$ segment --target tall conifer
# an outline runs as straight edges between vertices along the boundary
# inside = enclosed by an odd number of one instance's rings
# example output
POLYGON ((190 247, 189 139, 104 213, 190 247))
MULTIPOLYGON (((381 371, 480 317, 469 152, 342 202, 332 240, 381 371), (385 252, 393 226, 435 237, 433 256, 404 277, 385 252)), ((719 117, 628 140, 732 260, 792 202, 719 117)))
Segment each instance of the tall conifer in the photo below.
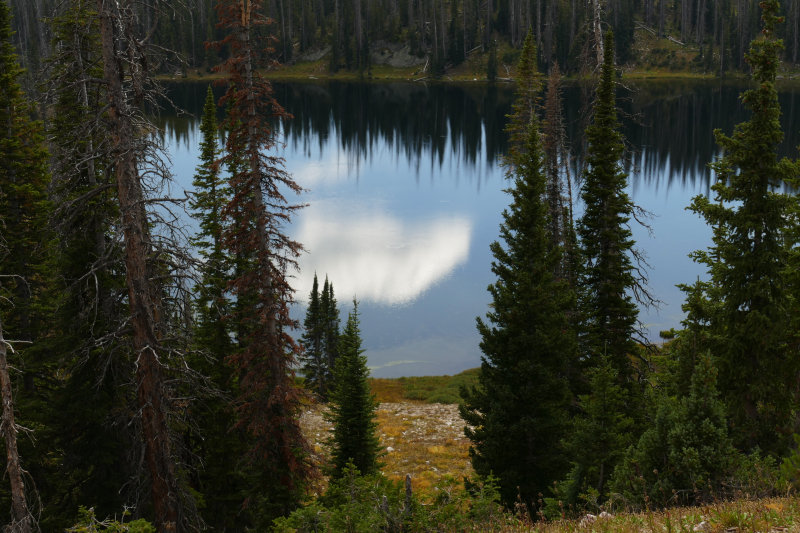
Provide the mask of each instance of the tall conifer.
MULTIPOLYGON (((323 318, 323 310, 321 306, 318 278, 315 272, 304 323, 304 333, 300 341, 304 348, 303 361, 303 374, 309 388, 324 398, 326 394, 328 367, 324 352, 325 330, 326 323, 323 318)), ((327 291, 327 279, 325 288, 327 291)))
POLYGON ((338 305, 335 296, 332 282, 328 282, 327 275, 320 299, 320 315, 322 323, 323 345, 324 358, 327 370, 325 377, 328 383, 327 388, 331 389, 335 387, 335 380, 334 371, 339 351, 340 333, 340 322, 338 305))
POLYGON ((381 454, 382 447, 376 433, 378 427, 376 411, 379 404, 372 393, 368 379, 367 359, 363 354, 358 304, 354 299, 354 308, 350 313, 341 337, 340 352, 334 371, 337 386, 331 394, 330 410, 325 419, 335 425, 329 442, 331 449, 331 472, 334 477, 341 477, 348 463, 352 463, 361 474, 368 475, 377 472, 382 465, 378 460, 381 454))
MULTIPOLYGON (((10 509, 12 513, 1 517, 10 530, 29 533, 34 529, 33 515, 27 502, 23 476, 26 466, 20 457, 14 415, 15 403, 19 410, 21 391, 34 396, 37 386, 35 378, 43 366, 42 356, 25 344, 16 344, 17 350, 6 350, 6 340, 36 342, 45 333, 47 324, 40 297, 47 283, 46 263, 48 251, 47 217, 51 208, 46 196, 48 155, 45 149, 41 122, 31 120, 34 109, 21 90, 19 79, 23 72, 18 64, 12 38, 10 7, 5 1, 0 3, 0 289, 4 289, 0 304, 0 385, 2 391, 2 423, 0 429, 5 450, 7 479, 11 490, 2 491, 11 498, 3 498, 4 509, 10 509), (9 364, 23 371, 23 384, 13 396, 7 355, 14 357, 9 364)), ((35 413, 23 408, 23 413, 29 417, 35 413)))
POLYGON ((195 286, 195 314, 194 341, 199 352, 192 362, 193 368, 207 376, 224 395, 205 398, 199 407, 196 416, 201 434, 198 438, 187 437, 202 466, 197 469, 195 489, 202 494, 205 506, 202 512, 207 525, 222 530, 238 529, 247 524, 248 514, 241 512, 244 485, 240 460, 247 447, 241 431, 233 430, 236 418, 226 398, 234 397, 239 393, 238 380, 233 368, 225 362, 234 347, 232 336, 231 303, 226 284, 233 278, 233 261, 223 248, 221 243, 223 229, 222 210, 229 201, 229 191, 220 164, 219 134, 216 113, 217 105, 210 85, 207 91, 200 128, 202 136, 200 147, 200 159, 193 182, 195 193, 190 205, 193 216, 198 222, 199 231, 191 241, 203 259, 200 282, 195 286))
POLYGON ((745 60, 751 65, 754 88, 743 93, 742 101, 752 113, 750 120, 737 125, 731 137, 715 130, 716 142, 724 149, 725 157, 711 164, 718 180, 712 187, 716 198, 696 197, 690 207, 715 228, 712 246, 706 251, 695 252, 694 259, 708 267, 713 285, 714 310, 710 319, 709 332, 715 345, 720 387, 731 411, 735 441, 739 447, 776 450, 781 441, 775 437, 775 432, 791 432, 793 397, 800 359, 796 348, 787 349, 790 302, 786 276, 788 253, 793 243, 788 231, 793 223, 788 214, 795 199, 779 190, 787 182, 794 181, 800 173, 800 163, 777 158, 777 150, 784 136, 780 128, 780 108, 775 84, 783 42, 776 37, 776 24, 783 22, 777 0, 761 1, 764 37, 753 41, 745 60))
POLYGON ((624 145, 616 110, 613 53, 615 36, 609 31, 605 34, 604 47, 605 53, 593 111, 593 123, 586 131, 588 143, 587 168, 584 172, 581 194, 585 209, 576 229, 581 242, 585 265, 583 284, 587 292, 583 311, 587 320, 586 346, 589 351, 588 359, 607 354, 621 381, 628 382, 634 377, 630 358, 640 349, 634 339, 637 329, 638 310, 632 294, 642 288, 636 277, 632 258, 634 243, 628 224, 634 213, 634 205, 626 192, 627 174, 622 164, 624 145))
MULTIPOLYGON (((511 204, 504 213, 500 231, 504 244, 495 241, 490 247, 495 259, 491 269, 499 279, 488 288, 493 300, 486 322, 478 317, 478 329, 482 337, 481 348, 483 353, 478 386, 460 391, 465 403, 460 408, 461 415, 470 427, 464 432, 472 442, 470 453, 475 471, 481 475, 493 474, 500 479, 502 499, 507 506, 513 505, 519 492, 527 504, 536 500, 565 471, 566 461, 560 444, 565 435, 570 394, 564 374, 569 360, 577 347, 567 314, 574 304, 574 295, 565 281, 555 279, 553 272, 562 258, 562 247, 552 247, 548 230, 548 206, 545 199, 547 178, 544 170, 540 126, 536 112, 529 112, 524 119, 516 117, 512 121, 518 144, 508 157, 508 175, 513 185, 505 191, 511 195, 511 204), (524 135, 519 130, 527 119, 524 135)), ((535 48, 529 35, 519 64, 526 77, 521 80, 516 109, 528 111, 534 75, 535 48)))

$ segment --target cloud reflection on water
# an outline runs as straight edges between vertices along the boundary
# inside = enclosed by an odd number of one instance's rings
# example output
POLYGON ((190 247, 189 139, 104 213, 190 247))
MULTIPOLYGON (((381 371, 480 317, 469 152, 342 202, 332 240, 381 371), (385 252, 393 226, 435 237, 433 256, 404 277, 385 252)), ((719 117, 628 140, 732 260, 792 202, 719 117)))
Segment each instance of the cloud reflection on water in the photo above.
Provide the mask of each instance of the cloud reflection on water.
POLYGON ((362 209, 332 200, 314 202, 303 211, 296 237, 309 251, 300 258, 301 272, 295 285, 299 290, 296 298, 304 303, 313 284, 313 274, 317 272, 321 284, 326 274, 332 280, 338 301, 343 304, 355 295, 359 301, 385 305, 401 305, 411 303, 431 287, 445 279, 468 258, 473 230, 471 221, 464 217, 443 215, 430 219, 405 220, 378 209, 362 209))

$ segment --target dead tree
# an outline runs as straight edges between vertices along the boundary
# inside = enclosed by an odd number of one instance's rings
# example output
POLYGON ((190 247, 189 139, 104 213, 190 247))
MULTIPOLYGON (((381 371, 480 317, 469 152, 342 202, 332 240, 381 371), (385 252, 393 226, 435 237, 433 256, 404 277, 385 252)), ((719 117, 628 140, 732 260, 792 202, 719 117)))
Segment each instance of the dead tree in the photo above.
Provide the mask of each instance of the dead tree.
POLYGON ((241 349, 228 360, 239 371, 241 396, 237 404, 238 426, 247 429, 252 437, 249 460, 276 473, 277 481, 293 491, 317 473, 311 461, 311 447, 301 432, 298 419, 306 393, 294 384, 293 377, 299 347, 287 331, 300 325, 289 316, 293 290, 289 283, 288 270, 298 268, 296 259, 303 250, 301 244, 288 238, 283 227, 302 205, 289 204, 282 191, 298 194, 304 191, 283 168, 283 160, 273 153, 278 141, 271 122, 291 118, 274 98, 272 86, 254 69, 260 60, 270 66, 275 64, 264 57, 272 48, 258 49, 253 40, 256 28, 274 22, 260 14, 261 0, 219 0, 216 7, 220 27, 229 30, 228 36, 213 47, 229 46, 230 58, 215 70, 224 74, 227 91, 219 103, 228 105, 228 114, 222 126, 229 132, 222 163, 238 168, 228 180, 233 197, 222 213, 226 228, 223 234, 223 246, 232 256, 247 255, 255 258, 230 285, 233 295, 243 301, 252 302, 241 309, 235 319, 249 325, 249 336, 241 349))
MULTIPOLYGON (((127 359, 116 379, 133 393, 132 419, 125 425, 136 429, 137 446, 143 451, 145 471, 138 472, 130 484, 133 503, 141 510, 148 499, 152 504, 155 526, 160 533, 185 531, 202 525, 192 497, 181 476, 181 435, 177 428, 192 426, 185 418, 187 408, 174 402, 178 388, 190 382, 206 383, 185 364, 188 277, 193 275, 194 260, 186 247, 187 240, 176 209, 184 200, 163 195, 171 174, 157 132, 144 113, 144 106, 156 107, 167 95, 153 77, 153 68, 170 60, 165 51, 149 44, 161 12, 159 0, 140 5, 136 0, 94 0, 94 10, 85 12, 59 34, 66 43, 58 48, 49 85, 50 101, 74 99, 76 105, 86 110, 52 142, 60 157, 53 163, 55 212, 53 226, 62 238, 82 230, 95 238, 94 259, 77 279, 67 280, 71 289, 94 279, 111 264, 123 265, 126 292, 114 296, 115 301, 124 300, 124 313, 109 317, 106 327, 94 331, 76 351, 87 354, 97 347, 106 355, 98 368, 98 384, 119 359, 127 359), (112 208, 94 212, 100 197, 112 208), (142 11, 153 24, 142 31, 142 11), (91 58, 85 55, 90 46, 96 46, 91 58)), ((86 308, 108 309, 110 299, 99 284, 86 308)), ((69 0, 66 7, 88 9, 86 0, 69 0)))
POLYGON ((6 446, 7 464, 6 470, 9 477, 12 504, 13 522, 8 528, 9 533, 32 533, 32 517, 28 509, 23 480, 23 472, 17 447, 17 428, 14 417, 14 406, 12 394, 12 389, 7 360, 7 344, 3 337, 2 322, 0 322, 0 389, 2 393, 2 421, 0 427, 6 446))

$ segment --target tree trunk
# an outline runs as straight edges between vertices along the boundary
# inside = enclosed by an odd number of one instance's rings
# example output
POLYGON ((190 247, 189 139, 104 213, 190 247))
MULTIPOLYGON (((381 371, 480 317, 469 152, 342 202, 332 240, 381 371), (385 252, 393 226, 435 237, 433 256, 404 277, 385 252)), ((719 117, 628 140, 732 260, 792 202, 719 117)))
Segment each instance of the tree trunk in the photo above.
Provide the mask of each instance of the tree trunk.
POLYGON ((599 0, 592 0, 593 12, 593 25, 596 51, 597 63, 598 67, 603 64, 604 52, 604 44, 601 23, 601 12, 599 0))
POLYGON ((137 133, 131 117, 128 100, 122 85, 122 63, 117 59, 113 16, 109 2, 97 0, 97 8, 99 16, 105 79, 110 106, 108 120, 112 145, 117 156, 114 162, 118 189, 118 198, 123 227, 124 251, 133 346, 136 359, 137 399, 140 407, 146 459, 150 476, 151 494, 157 532, 162 533, 178 531, 179 523, 178 486, 174 471, 164 404, 163 376, 158 358, 160 311, 147 263, 148 247, 148 226, 142 202, 143 194, 135 156, 132 151, 137 133))
POLYGON ((2 432, 5 440, 7 452, 7 466, 6 470, 8 474, 11 488, 11 500, 13 517, 14 521, 9 528, 9 533, 31 533, 31 518, 27 507, 19 455, 17 447, 16 428, 14 417, 14 408, 11 382, 8 370, 7 357, 7 350, 2 330, 2 323, 0 323, 0 388, 2 392, 3 409, 2 414, 2 432))

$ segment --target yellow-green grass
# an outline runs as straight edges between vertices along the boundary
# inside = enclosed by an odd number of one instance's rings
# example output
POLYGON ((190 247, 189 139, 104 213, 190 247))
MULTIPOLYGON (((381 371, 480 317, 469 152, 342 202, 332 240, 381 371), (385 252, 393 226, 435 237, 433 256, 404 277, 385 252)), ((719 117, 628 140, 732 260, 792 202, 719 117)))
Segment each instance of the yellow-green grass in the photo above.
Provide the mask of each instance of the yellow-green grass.
POLYGON ((494 527, 485 530, 503 532, 571 533, 586 532, 623 533, 693 533, 701 531, 705 533, 792 533, 800 531, 800 500, 794 496, 779 498, 755 499, 742 499, 692 507, 684 507, 645 512, 610 511, 610 518, 599 518, 599 510, 590 511, 598 516, 593 520, 578 518, 532 523, 528 520, 498 519, 494 527))
POLYGON ((478 368, 473 368, 452 376, 401 377, 392 379, 380 378, 374 378, 370 380, 373 394, 376 394, 380 402, 396 402, 405 401, 449 404, 460 403, 459 390, 462 385, 469 387, 477 384, 478 368))

